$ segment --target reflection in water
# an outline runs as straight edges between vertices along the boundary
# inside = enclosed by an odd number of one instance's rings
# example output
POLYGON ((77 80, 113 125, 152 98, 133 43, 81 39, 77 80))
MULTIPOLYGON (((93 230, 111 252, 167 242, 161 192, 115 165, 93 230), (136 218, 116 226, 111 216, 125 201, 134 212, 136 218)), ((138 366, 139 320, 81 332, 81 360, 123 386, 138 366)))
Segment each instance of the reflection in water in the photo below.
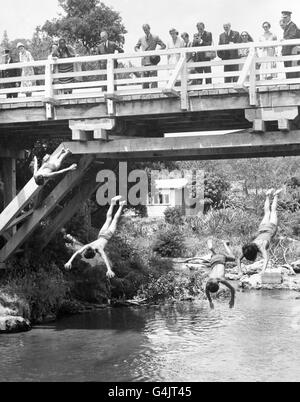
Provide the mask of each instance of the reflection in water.
POLYGON ((292 293, 264 292, 238 293, 236 308, 229 310, 227 301, 217 302, 215 310, 210 310, 206 302, 181 303, 171 306, 161 306, 137 308, 117 308, 65 318, 52 326, 37 327, 30 333, 0 336, 0 381, 24 380, 29 381, 203 381, 300 381, 300 340, 299 333, 292 325, 295 309, 300 303, 292 293))

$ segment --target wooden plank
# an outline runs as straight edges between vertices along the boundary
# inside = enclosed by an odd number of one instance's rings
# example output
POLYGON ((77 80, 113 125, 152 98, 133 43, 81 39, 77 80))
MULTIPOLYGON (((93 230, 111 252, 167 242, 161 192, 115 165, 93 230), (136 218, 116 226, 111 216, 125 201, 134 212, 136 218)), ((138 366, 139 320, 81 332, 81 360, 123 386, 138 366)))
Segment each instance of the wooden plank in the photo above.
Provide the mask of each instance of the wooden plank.
POLYGON ((24 213, 17 218, 12 221, 7 227, 6 230, 10 229, 10 228, 15 226, 19 224, 31 215, 32 215, 33 211, 33 209, 30 210, 24 213))
POLYGON ((90 174, 83 178, 76 194, 68 203, 64 208, 54 219, 51 223, 43 232, 40 239, 41 249, 44 249, 51 240, 56 233, 69 221, 78 210, 80 206, 85 200, 89 199, 92 194, 96 191, 99 185, 96 181, 98 170, 94 169, 92 174, 90 174))
POLYGON ((15 252, 17 248, 21 246, 32 233, 42 219, 46 217, 55 207, 59 202, 82 178, 93 161, 94 157, 89 155, 81 158, 79 165, 76 171, 70 172, 58 184, 47 198, 43 202, 42 206, 38 209, 36 209, 32 215, 19 229, 16 233, 4 246, 0 251, 0 262, 4 262, 15 252))
POLYGON ((186 63, 186 56, 185 54, 181 54, 180 58, 165 88, 163 89, 167 90, 171 90, 174 86, 183 67, 184 63, 186 63))

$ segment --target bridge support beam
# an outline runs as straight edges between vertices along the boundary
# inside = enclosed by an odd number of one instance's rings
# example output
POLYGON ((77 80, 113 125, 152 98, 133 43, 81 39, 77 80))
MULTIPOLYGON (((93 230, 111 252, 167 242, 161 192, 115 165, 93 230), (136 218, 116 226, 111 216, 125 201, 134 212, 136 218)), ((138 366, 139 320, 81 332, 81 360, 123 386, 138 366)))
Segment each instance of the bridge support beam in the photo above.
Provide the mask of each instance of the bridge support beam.
POLYGON ((108 133, 115 127, 116 123, 115 119, 111 118, 104 118, 100 119, 95 119, 73 120, 69 120, 69 127, 72 131, 72 140, 77 141, 87 141, 92 139, 90 134, 92 131, 94 139, 104 140, 108 140, 108 133))
POLYGON ((115 140, 107 142, 89 141, 84 143, 76 142, 70 142, 64 143, 64 146, 69 148, 75 154, 93 154, 102 160, 174 160, 219 159, 284 156, 293 155, 300 155, 300 130, 292 130, 286 133, 280 131, 264 132, 260 136, 250 130, 241 130, 243 131, 222 135, 213 135, 173 137, 165 138, 139 138, 127 140, 115 140))
POLYGON ((298 115, 298 106, 290 106, 288 107, 275 107, 271 108, 271 107, 251 109, 245 109, 245 118, 249 121, 253 123, 253 131, 258 132, 263 132, 265 131, 264 127, 264 123, 268 121, 278 121, 278 129, 282 131, 290 131, 290 122, 295 119, 298 115))

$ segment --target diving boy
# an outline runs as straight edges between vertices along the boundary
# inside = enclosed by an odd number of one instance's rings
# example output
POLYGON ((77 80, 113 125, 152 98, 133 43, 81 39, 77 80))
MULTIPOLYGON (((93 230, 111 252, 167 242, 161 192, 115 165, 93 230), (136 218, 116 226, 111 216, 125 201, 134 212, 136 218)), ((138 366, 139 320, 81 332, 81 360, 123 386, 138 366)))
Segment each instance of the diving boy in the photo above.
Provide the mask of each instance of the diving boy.
POLYGON ((74 253, 70 259, 65 265, 65 269, 71 269, 73 260, 75 259, 77 255, 82 254, 84 258, 88 259, 92 259, 98 254, 102 257, 107 268, 107 272, 106 275, 110 278, 115 276, 113 271, 109 260, 104 250, 108 242, 112 237, 116 231, 118 221, 120 217, 124 206, 127 201, 120 201, 122 198, 122 196, 117 196, 111 199, 111 203, 106 216, 106 220, 104 224, 99 232, 97 240, 94 241, 84 246, 74 253), (114 207, 119 200, 119 207, 113 218, 112 216, 114 207))
POLYGON ((226 253, 216 253, 213 247, 212 241, 210 238, 208 241, 208 247, 212 253, 211 261, 210 262, 212 270, 210 273, 208 281, 207 280, 205 291, 211 308, 213 309, 214 305, 211 298, 211 293, 216 293, 219 289, 219 283, 223 284, 230 289, 231 293, 231 297, 229 305, 230 308, 233 308, 234 304, 235 296, 235 290, 233 286, 225 279, 225 266, 226 262, 232 262, 236 261, 236 257, 234 255, 232 251, 229 247, 229 242, 223 242, 224 246, 226 250, 226 253))

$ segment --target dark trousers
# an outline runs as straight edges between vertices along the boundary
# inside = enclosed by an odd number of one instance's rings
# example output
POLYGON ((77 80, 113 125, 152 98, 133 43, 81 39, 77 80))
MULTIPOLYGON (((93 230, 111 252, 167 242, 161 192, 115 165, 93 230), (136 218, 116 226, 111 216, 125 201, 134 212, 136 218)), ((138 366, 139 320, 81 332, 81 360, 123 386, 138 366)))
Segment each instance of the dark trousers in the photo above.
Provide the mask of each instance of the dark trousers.
MULTIPOLYGON (((199 67, 195 68, 195 71, 200 74, 200 73, 209 74, 211 73, 211 67, 209 66, 205 66, 207 67, 199 67)), ((205 80, 206 84, 210 84, 212 83, 212 79, 210 78, 206 78, 205 80)), ((196 80, 198 85, 202 85, 203 79, 196 80)))
MULTIPOLYGON (((143 77, 147 78, 150 77, 156 77, 158 76, 158 72, 156 71, 146 71, 144 72, 143 73, 143 77)), ((158 87, 158 83, 156 82, 149 83, 147 82, 148 83, 143 83, 143 89, 149 89, 150 87, 152 88, 156 88, 158 87)))
MULTIPOLYGON (((224 72, 240 71, 239 70, 239 65, 225 65, 224 68, 224 72)), ((225 77, 224 83, 237 82, 238 80, 238 76, 234 77, 225 77)))
MULTIPOLYGON (((286 78, 289 79, 294 78, 298 78, 300 77, 300 73, 298 72, 287 72, 286 74, 286 78)), ((284 61, 284 66, 288 68, 288 67, 292 67, 293 66, 292 61, 284 61)))

